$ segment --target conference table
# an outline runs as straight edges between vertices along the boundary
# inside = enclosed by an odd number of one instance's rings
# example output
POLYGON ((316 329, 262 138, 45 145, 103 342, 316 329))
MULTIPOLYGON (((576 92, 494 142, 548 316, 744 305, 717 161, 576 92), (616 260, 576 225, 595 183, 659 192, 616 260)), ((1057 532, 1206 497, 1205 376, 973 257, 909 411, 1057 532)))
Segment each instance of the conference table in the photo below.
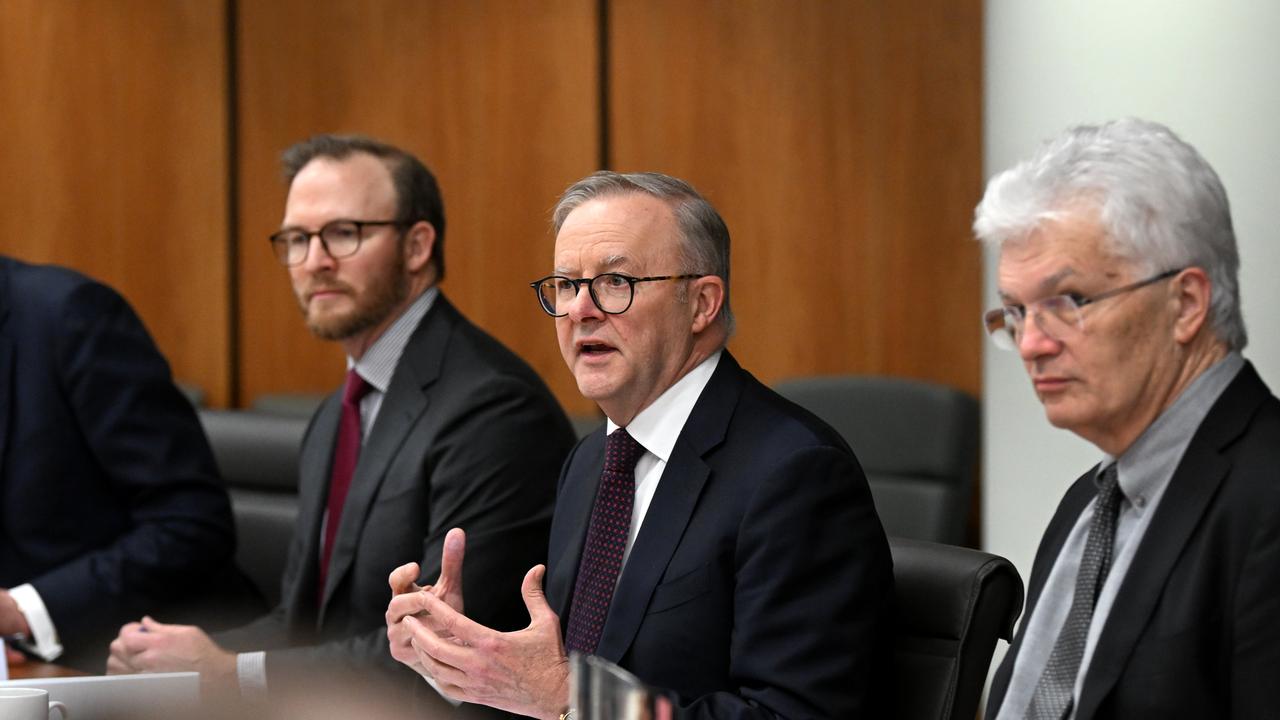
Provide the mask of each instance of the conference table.
POLYGON ((31 661, 9 665, 9 678, 12 680, 41 679, 61 677, 72 677, 87 676, 88 673, 51 663, 31 661))

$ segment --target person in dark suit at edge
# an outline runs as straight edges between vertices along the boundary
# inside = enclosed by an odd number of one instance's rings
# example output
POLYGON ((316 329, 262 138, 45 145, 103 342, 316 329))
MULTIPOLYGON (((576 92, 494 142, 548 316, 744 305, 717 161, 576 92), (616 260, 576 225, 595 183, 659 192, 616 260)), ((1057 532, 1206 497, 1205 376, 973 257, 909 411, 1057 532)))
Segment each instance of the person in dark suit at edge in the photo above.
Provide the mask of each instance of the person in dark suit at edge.
POLYGON ((194 409, 172 381, 168 365, 128 302, 114 290, 67 268, 29 264, 0 255, 0 589, 0 634, 36 658, 95 673, 102 671, 107 644, 120 624, 142 613, 188 613, 203 605, 207 622, 215 604, 232 619, 261 609, 249 582, 234 567, 235 536, 229 501, 194 409))
POLYGON ((1040 542, 1030 577, 1027 611, 993 682, 987 709, 988 718, 1251 718, 1280 718, 1274 683, 1280 675, 1280 404, 1241 352, 1248 341, 1239 303, 1238 254, 1226 192, 1215 172, 1196 150, 1158 123, 1130 119, 1075 127, 1043 145, 1034 157, 993 178, 976 213, 975 234, 999 251, 998 287, 1003 306, 986 313, 985 324, 997 344, 1018 351, 1050 422, 1091 442, 1101 451, 1101 462, 1070 485, 1040 542))
POLYGON ((673 695, 681 718, 845 718, 886 716, 893 582, 890 552, 863 473, 852 451, 832 428, 757 382, 724 347, 734 327, 729 305, 729 233, 717 211, 687 183, 661 174, 600 172, 568 188, 555 210, 555 274, 533 283, 543 310, 554 316, 561 351, 583 395, 596 401, 607 417, 607 426, 580 441, 561 473, 547 566, 529 570, 520 589, 532 620, 526 629, 508 634, 487 627, 470 613, 470 586, 449 572, 426 589, 410 585, 419 569, 404 566, 390 578, 398 593, 387 609, 388 632, 394 656, 437 684, 446 695, 544 719, 569 715, 566 653, 572 651, 599 655, 673 695))
MULTIPOLYGON (((444 212, 434 176, 417 158, 395 147, 365 137, 321 135, 297 144, 282 155, 289 189, 282 228, 270 238, 277 259, 288 268, 307 326, 319 337, 340 342, 348 357, 348 380, 318 410, 307 431, 300 456, 299 515, 277 609, 257 621, 211 639, 196 627, 159 624, 149 618, 124 627, 112 645, 111 670, 118 672, 198 669, 209 683, 239 687, 242 695, 302 695, 336 680, 385 701, 385 684, 366 680, 390 680, 395 703, 406 700, 420 681, 390 658, 382 620, 388 598, 387 575, 398 564, 418 559, 429 578, 437 574, 447 529, 457 526, 469 532, 467 581, 479 587, 505 587, 518 581, 526 567, 544 557, 556 474, 575 438, 567 419, 546 386, 522 360, 464 318, 436 287, 444 274, 444 212)), ((500 627, 515 628, 524 620, 519 598, 476 593, 467 609, 500 627)))

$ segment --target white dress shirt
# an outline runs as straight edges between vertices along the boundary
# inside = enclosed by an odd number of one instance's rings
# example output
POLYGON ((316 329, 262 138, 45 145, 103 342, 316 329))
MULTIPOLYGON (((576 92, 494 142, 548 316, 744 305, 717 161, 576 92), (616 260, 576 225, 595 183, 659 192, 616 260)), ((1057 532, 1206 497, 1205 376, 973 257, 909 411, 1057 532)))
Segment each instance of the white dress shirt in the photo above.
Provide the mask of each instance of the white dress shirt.
MULTIPOLYGON (((624 567, 676 442, 693 408, 718 364, 722 351, 716 351, 666 390, 650 405, 635 416, 625 430, 645 449, 635 467, 635 491, 629 535, 623 558, 624 567)), ((608 419, 606 430, 611 435, 619 426, 608 419)))

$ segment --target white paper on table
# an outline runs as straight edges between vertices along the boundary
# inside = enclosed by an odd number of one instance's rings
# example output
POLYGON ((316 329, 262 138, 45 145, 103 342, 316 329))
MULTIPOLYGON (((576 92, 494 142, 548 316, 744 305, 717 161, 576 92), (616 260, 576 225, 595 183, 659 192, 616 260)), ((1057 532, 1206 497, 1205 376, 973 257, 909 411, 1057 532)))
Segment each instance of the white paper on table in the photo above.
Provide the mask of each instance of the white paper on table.
POLYGON ((5 647, 3 638, 0 638, 0 655, 3 659, 0 662, 0 681, 4 681, 8 680, 8 667, 7 656, 5 652, 5 647))

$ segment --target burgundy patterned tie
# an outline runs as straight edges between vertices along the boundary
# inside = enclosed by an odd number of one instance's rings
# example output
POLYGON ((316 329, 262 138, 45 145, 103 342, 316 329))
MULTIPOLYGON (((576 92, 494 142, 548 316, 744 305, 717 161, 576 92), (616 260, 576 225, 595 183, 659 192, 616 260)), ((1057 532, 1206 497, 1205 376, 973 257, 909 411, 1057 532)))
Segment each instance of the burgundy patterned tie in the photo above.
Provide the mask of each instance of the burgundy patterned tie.
POLYGON ((332 549, 361 447, 361 426, 360 401, 372 388, 353 368, 348 371, 342 403, 342 411, 333 458, 322 549, 318 578, 318 588, 319 598, 323 596, 332 549))
POLYGON ((630 528, 635 487, 634 468, 644 449, 623 429, 618 429, 607 438, 604 469, 590 519, 586 541, 575 584, 566 635, 566 648, 589 654, 595 653, 619 575, 630 528))

